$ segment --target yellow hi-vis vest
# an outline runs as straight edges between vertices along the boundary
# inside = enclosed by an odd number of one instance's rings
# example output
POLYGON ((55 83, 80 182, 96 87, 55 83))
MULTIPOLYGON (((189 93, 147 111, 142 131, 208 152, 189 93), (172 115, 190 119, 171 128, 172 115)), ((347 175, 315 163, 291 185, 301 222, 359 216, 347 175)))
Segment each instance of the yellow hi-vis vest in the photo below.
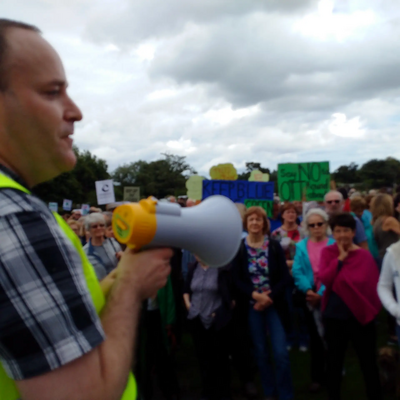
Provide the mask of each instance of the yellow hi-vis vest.
MULTIPOLYGON (((93 303, 98 314, 99 314, 105 304, 105 298, 102 291, 94 270, 82 248, 81 243, 79 239, 69 226, 59 214, 53 213, 60 227, 73 244, 81 259, 84 274, 88 289, 91 295, 93 303)), ((16 386, 15 381, 9 378, 0 361, 0 400, 16 400, 20 398, 20 396, 16 386)), ((137 392, 136 383, 132 373, 130 372, 126 388, 121 399, 122 400, 135 400, 137 396, 137 392)), ((19 190, 29 194, 30 192, 20 184, 0 173, 0 188, 9 188, 19 190)))

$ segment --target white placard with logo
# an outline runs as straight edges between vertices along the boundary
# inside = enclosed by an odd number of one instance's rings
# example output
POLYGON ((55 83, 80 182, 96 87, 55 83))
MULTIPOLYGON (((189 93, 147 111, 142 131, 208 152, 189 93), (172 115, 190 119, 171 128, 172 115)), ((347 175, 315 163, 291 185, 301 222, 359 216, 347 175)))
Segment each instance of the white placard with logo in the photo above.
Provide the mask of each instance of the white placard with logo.
POLYGON ((96 188, 96 192, 98 205, 102 205, 111 203, 115 202, 115 196, 114 191, 113 180, 105 180, 101 181, 97 181, 95 182, 96 188))
POLYGON ((63 210, 70 211, 71 211, 72 207, 72 200, 64 199, 63 202, 63 210))
POLYGON ((58 203, 54 202, 49 202, 48 206, 50 210, 50 211, 54 212, 58 212, 58 203))
POLYGON ((82 212, 83 217, 84 216, 89 214, 90 206, 89 204, 82 204, 81 208, 82 212))
POLYGON ((140 187, 124 187, 124 196, 123 200, 126 201, 135 202, 139 202, 140 198, 140 187))

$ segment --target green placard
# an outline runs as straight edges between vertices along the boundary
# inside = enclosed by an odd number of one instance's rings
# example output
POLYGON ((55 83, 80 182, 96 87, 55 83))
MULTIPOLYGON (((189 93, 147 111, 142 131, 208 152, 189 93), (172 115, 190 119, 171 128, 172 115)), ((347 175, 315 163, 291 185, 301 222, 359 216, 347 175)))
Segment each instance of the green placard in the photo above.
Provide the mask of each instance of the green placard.
POLYGON ((254 206, 259 206, 263 208, 266 212, 268 217, 272 217, 273 215, 273 200, 260 200, 246 199, 244 202, 244 203, 247 209, 248 208, 254 206))
POLYGON ((330 189, 330 181, 329 162, 309 162, 311 163, 285 164, 278 164, 278 191, 281 201, 324 201, 324 196, 330 189))

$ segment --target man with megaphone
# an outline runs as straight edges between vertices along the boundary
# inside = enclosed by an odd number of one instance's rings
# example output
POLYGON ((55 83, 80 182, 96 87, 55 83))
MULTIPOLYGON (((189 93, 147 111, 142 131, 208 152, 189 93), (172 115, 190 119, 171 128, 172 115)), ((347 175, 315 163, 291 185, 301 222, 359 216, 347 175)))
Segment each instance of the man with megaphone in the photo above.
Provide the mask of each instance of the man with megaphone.
POLYGON ((84 253, 78 238, 58 214, 52 214, 44 203, 30 193, 31 188, 37 184, 49 180, 75 167, 76 159, 72 146, 74 123, 82 119, 82 113, 66 93, 67 81, 61 60, 53 48, 44 40, 36 27, 0 18, 0 280, 0 400, 62 400, 83 399, 87 400, 136 399, 136 385, 130 370, 132 363, 137 324, 142 300, 152 297, 165 285, 170 270, 169 261, 173 251, 163 248, 136 253, 128 249, 120 259, 116 280, 108 297, 104 297, 92 267, 84 253))

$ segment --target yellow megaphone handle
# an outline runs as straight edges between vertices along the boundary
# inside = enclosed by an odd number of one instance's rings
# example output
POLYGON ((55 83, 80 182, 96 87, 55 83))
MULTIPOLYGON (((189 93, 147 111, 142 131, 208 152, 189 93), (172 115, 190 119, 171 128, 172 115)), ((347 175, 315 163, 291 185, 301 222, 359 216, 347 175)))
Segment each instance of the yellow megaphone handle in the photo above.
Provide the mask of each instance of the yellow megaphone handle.
POLYGON ((133 203, 122 205, 116 208, 113 214, 112 224, 115 237, 119 242, 125 244, 131 249, 139 249, 152 241, 156 233, 157 228, 156 211, 157 200, 152 197, 148 197, 150 198, 142 200, 138 203, 133 203))

